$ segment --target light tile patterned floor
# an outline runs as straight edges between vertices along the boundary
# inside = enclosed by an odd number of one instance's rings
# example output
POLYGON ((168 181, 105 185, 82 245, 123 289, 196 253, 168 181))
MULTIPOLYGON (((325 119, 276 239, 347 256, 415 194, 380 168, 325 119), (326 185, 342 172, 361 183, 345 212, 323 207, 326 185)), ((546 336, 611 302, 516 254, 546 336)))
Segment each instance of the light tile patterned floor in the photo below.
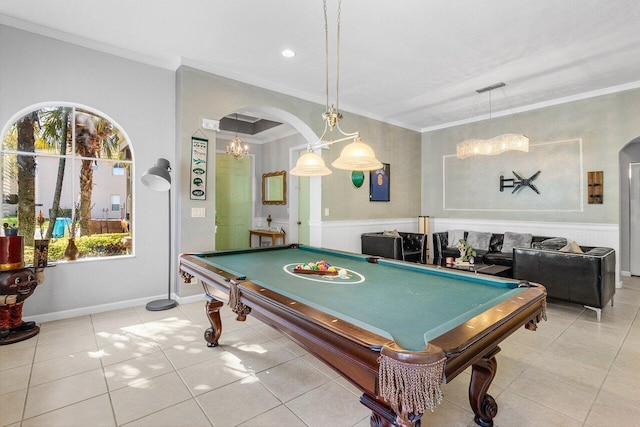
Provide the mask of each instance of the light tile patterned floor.
MULTIPOLYGON (((45 323, 39 335, 27 341, 0 347, 0 425, 15 427, 48 426, 152 426, 156 427, 239 426, 249 427, 288 426, 368 426, 370 413, 358 401, 360 393, 333 371, 285 337, 250 317, 246 322, 236 322, 226 307, 223 312, 224 333, 218 348, 207 348, 201 335, 208 326, 202 303, 193 303, 162 312, 149 312, 140 307, 45 323)), ((596 314, 578 305, 550 302, 548 310, 549 318, 535 333, 522 329, 504 342, 498 357, 498 373, 490 390, 500 408, 494 424, 499 427, 554 426, 640 426, 640 278, 624 278, 624 288, 616 291, 615 306, 604 309, 601 323, 596 322, 596 314)), ((434 411, 423 416, 423 425, 450 426, 474 426, 467 397, 468 371, 443 387, 445 402, 434 411)))

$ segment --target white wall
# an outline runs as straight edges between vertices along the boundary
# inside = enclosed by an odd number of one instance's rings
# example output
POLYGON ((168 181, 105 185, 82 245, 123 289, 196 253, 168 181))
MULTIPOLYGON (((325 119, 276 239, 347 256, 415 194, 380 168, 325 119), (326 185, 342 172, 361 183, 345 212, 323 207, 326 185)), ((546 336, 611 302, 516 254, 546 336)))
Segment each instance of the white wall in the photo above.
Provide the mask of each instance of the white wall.
POLYGON ((175 120, 175 72, 147 65, 9 27, 0 24, 0 126, 4 130, 15 114, 43 102, 71 102, 92 107, 121 126, 131 140, 134 156, 134 232, 135 256, 96 261, 79 261, 61 264, 46 270, 46 280, 25 303, 25 317, 49 313, 80 314, 95 306, 114 307, 123 302, 142 301, 166 294, 168 275, 168 242, 165 238, 168 230, 167 194, 154 192, 138 184, 141 174, 161 156, 174 162, 175 120))

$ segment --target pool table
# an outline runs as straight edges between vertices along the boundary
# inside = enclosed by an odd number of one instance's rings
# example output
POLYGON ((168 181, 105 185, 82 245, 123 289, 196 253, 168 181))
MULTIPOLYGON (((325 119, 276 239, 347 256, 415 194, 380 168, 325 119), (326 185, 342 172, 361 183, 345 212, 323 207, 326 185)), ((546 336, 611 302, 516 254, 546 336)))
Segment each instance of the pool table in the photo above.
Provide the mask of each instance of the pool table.
POLYGON ((334 369, 363 392, 359 401, 372 410, 371 426, 419 426, 424 412, 433 409, 442 400, 441 383, 448 382, 472 365, 469 398, 477 425, 492 426, 498 405, 487 391, 495 375, 500 342, 522 326, 535 331, 538 322, 545 318, 546 294, 544 287, 536 284, 448 270, 429 266, 295 244, 281 246, 180 255, 179 266, 183 279, 188 282, 194 277, 201 280, 207 297, 206 309, 211 325, 204 335, 209 346, 216 346, 222 331, 219 310, 226 300, 241 321, 250 314, 286 334, 334 369), (325 265, 318 270, 302 265, 325 260, 325 265))

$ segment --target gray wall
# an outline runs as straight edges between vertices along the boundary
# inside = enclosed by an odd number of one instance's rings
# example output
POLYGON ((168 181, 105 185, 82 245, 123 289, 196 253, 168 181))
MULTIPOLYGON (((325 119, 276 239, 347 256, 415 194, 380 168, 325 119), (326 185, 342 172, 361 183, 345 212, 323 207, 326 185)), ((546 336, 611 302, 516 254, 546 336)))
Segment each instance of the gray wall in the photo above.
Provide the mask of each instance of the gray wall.
POLYGON ((0 126, 4 128, 16 113, 41 102, 58 101, 71 102, 92 107, 102 112, 125 130, 133 146, 135 166, 134 210, 135 256, 109 260, 62 263, 46 271, 46 280, 25 303, 25 315, 68 311, 71 315, 87 307, 109 304, 166 294, 167 287, 168 239, 167 194, 154 192, 138 184, 140 176, 160 156, 165 157, 173 163, 175 110, 175 73, 2 25, 0 25, 0 126))
POLYGON ((256 216, 265 217, 270 214, 274 220, 288 220, 291 206, 291 201, 287 200, 287 205, 262 205, 262 174, 276 172, 284 170, 286 172, 287 184, 287 189, 289 189, 291 181, 289 171, 289 148, 307 144, 301 134, 295 134, 263 145, 261 160, 260 165, 260 170, 256 172, 256 190, 258 210, 256 208, 256 216))
MULTIPOLYGON (((369 203, 368 180, 362 188, 355 190, 350 182, 350 172, 335 169, 333 174, 322 178, 322 207, 330 209, 331 215, 322 219, 328 221, 357 219, 410 217, 419 215, 420 208, 420 137, 418 133, 345 112, 342 124, 346 131, 359 130, 363 139, 372 146, 380 160, 391 165, 391 203, 369 203)), ((189 159, 188 143, 190 136, 199 128, 202 117, 219 119, 229 113, 256 106, 266 106, 295 117, 302 131, 312 132, 313 140, 322 134, 323 124, 321 117, 324 106, 246 84, 184 66, 178 70, 177 106, 178 110, 178 133, 177 156, 181 165, 182 195, 187 193, 187 170, 189 159)), ((183 251, 204 250, 211 247, 198 230, 202 223, 212 227, 210 219, 190 218, 190 208, 199 205, 213 213, 216 204, 212 196, 205 201, 190 201, 183 197, 181 209, 182 221, 180 244, 183 251)), ((327 165, 337 158, 344 144, 339 144, 330 150, 322 151, 327 165)), ((215 189, 214 174, 208 174, 207 188, 215 189)), ((210 139, 215 139, 215 132, 205 131, 210 139)), ((301 142, 307 142, 306 135, 301 142)))
MULTIPOLYGON (((620 210, 619 183, 619 150, 640 134, 640 90, 630 90, 624 92, 563 104, 506 117, 424 133, 422 137, 423 172, 422 177, 422 213, 434 217, 573 222, 586 223, 618 223, 620 210), (575 180, 584 179, 585 185, 582 195, 584 208, 582 212, 540 211, 509 211, 505 210, 473 211, 443 209, 443 156, 455 154, 456 144, 471 137, 486 138, 507 132, 522 132, 531 138, 531 144, 576 139, 582 139, 582 177, 574 176, 575 180), (587 204, 586 177, 587 171, 604 171, 604 204, 587 204)), ((482 194, 482 203, 491 208, 508 208, 509 198, 529 197, 533 207, 538 197, 542 201, 546 194, 554 193, 571 198, 569 187, 559 179, 540 186, 541 195, 537 196, 528 189, 515 195, 500 193, 498 187, 500 173, 525 168, 535 172, 544 159, 523 153, 521 160, 510 161, 487 170, 488 162, 482 162, 482 156, 474 157, 465 173, 470 177, 483 177, 489 174, 492 192, 482 194)), ((575 169, 576 156, 561 158, 559 164, 575 169)), ((475 193, 472 187, 464 189, 471 202, 475 202, 480 193, 475 193)), ((541 177, 553 171, 542 169, 541 177)))

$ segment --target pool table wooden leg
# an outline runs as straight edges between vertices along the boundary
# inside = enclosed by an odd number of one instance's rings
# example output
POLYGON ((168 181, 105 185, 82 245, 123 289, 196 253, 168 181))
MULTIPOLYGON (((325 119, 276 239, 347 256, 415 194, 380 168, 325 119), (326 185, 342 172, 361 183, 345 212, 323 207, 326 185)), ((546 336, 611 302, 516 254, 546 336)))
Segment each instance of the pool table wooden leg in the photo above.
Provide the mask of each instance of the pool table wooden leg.
POLYGON ((218 346, 218 341, 222 332, 222 325, 219 310, 223 306, 223 302, 216 299, 210 296, 207 296, 207 300, 205 308, 205 311, 212 327, 207 329, 204 334, 204 337, 207 342, 207 347, 214 347, 218 346))
POLYGON ((410 414, 404 411, 393 409, 367 394, 363 394, 360 399, 361 403, 363 404, 373 411, 370 420, 370 427, 421 427, 421 415, 414 414, 410 414))
POLYGON ((471 407, 475 414, 474 420, 480 427, 489 427, 493 426, 493 419, 497 414, 498 408, 494 398, 490 395, 487 392, 496 373, 497 369, 497 362, 494 356, 500 351, 500 347, 496 347, 473 365, 469 390, 469 399, 471 407))

